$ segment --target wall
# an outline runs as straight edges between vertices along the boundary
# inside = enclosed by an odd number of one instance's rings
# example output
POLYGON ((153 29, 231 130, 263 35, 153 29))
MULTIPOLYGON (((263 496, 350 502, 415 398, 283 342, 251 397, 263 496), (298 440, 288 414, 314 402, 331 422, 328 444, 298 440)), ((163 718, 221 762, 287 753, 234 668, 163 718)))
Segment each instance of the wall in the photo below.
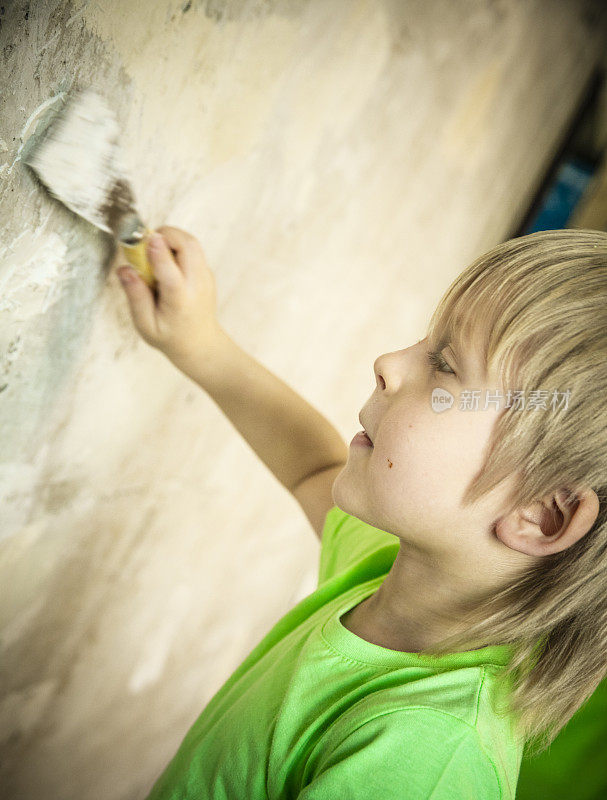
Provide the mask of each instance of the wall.
POLYGON ((473 258, 502 239, 521 218, 557 145, 604 44, 605 14, 600 2, 481 0, 400 2, 396 0, 248 0, 139 3, 135 0, 21 2, 0 6, 0 179, 0 558, 1 614, 0 784, 11 799, 143 798, 206 702, 278 618, 315 587, 319 547, 303 513, 203 392, 137 336, 115 272, 113 242, 46 195, 19 158, 49 101, 75 84, 95 87, 107 97, 120 121, 140 211, 149 224, 179 226, 198 236, 217 279, 220 321, 237 342, 322 410, 348 441, 359 427, 357 414, 374 388, 372 363, 380 353, 406 346, 423 336, 430 313, 449 282, 473 258))

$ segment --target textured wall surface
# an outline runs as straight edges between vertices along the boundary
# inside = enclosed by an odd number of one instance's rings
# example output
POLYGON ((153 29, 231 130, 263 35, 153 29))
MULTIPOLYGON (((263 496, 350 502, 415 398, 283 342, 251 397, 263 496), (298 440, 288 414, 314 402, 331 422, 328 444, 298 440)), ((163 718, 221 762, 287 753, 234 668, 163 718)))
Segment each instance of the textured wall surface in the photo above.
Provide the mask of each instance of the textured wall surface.
POLYGON ((540 177, 552 158, 604 44, 604 11, 601 2, 490 0, 234 0, 230 2, 111 0, 8 2, 0 8, 0 578, 1 594, 0 785, 11 799, 82 800, 143 797, 207 701, 278 618, 315 587, 319 545, 302 512, 204 392, 137 336, 112 264, 115 252, 112 240, 47 197, 19 157, 49 101, 75 84, 96 87, 116 111, 142 217, 151 225, 173 224, 198 236, 216 276, 220 322, 237 342, 319 408, 349 440, 358 429, 358 412, 374 389, 373 360, 422 338, 430 313, 453 277, 475 257, 507 236, 525 211, 540 177))

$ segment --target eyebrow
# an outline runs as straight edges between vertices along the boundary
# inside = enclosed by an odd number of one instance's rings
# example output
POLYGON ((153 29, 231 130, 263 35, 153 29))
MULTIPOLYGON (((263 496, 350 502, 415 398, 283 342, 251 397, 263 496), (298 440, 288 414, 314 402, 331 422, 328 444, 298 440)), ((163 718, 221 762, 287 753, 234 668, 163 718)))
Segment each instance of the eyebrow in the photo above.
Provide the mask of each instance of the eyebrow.
POLYGON ((460 355, 453 342, 449 341, 443 346, 449 348, 454 359, 457 365, 462 369, 464 365, 463 360, 460 355))
POLYGON ((472 356, 463 346, 459 339, 456 347, 453 341, 445 337, 443 341, 443 346, 449 348, 459 370, 459 374, 467 379, 471 379, 473 375, 485 381, 488 377, 486 364, 480 364, 477 356, 472 356))
POLYGON ((453 340, 446 337, 439 342, 439 348, 442 350, 448 347, 452 357, 458 370, 458 374, 465 377, 468 369, 468 365, 463 357, 462 352, 456 346, 453 340))
POLYGON ((451 340, 446 337, 441 338, 436 349, 440 352, 444 350, 448 347, 451 351, 452 356, 458 366, 459 367, 463 367, 463 360, 461 357, 452 340, 451 340))

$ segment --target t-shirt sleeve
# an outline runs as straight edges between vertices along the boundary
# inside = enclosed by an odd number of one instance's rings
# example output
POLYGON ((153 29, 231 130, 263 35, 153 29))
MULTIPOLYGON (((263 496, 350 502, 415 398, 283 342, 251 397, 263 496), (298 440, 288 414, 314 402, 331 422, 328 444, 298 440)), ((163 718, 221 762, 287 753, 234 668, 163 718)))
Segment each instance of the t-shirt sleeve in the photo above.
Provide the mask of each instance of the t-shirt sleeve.
POLYGON ((368 555, 386 546, 390 549, 390 557, 393 562, 398 550, 399 541, 397 536, 377 528, 345 512, 337 506, 333 506, 327 513, 322 533, 318 585, 352 566, 368 555))
POLYGON ((337 797, 355 800, 465 800, 499 800, 502 796, 495 767, 483 749, 477 731, 457 718, 435 709, 400 709, 381 715, 361 725, 326 753, 319 762, 311 779, 297 796, 297 800, 332 800, 337 797))

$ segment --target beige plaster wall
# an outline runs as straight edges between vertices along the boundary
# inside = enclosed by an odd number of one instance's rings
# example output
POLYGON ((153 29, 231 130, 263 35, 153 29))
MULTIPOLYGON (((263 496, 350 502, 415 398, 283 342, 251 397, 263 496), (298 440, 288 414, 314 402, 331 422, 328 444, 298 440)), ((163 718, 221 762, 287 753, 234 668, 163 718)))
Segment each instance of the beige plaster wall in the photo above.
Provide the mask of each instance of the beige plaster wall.
POLYGON ((209 698, 281 615, 315 588, 319 545, 302 512, 203 392, 137 336, 112 266, 113 242, 44 194, 19 157, 47 102, 75 84, 95 86, 117 111, 142 215, 150 225, 172 224, 198 235, 217 280, 220 321, 237 342, 317 406, 349 440, 359 427, 357 414, 374 388, 372 361, 381 353, 407 346, 423 336, 430 313, 449 282, 471 259, 505 237, 525 211, 604 45, 605 14, 601 2, 489 0, 270 0, 21 2, 0 7, 0 787, 11 800, 142 799, 209 698))

